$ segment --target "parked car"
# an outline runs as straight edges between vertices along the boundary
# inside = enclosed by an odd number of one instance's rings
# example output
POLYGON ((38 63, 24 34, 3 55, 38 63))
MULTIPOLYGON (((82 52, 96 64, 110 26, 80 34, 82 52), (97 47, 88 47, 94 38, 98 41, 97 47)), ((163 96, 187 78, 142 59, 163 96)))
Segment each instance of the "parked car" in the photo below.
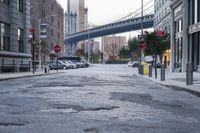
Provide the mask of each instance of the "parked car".
POLYGON ((74 69, 78 67, 77 64, 76 64, 69 60, 62 60, 63 62, 70 65, 70 69, 74 69))
POLYGON ((129 61, 128 63, 128 67, 138 67, 139 63, 139 61, 129 61))
MULTIPOLYGON (((64 62, 59 60, 58 63, 58 69, 69 69, 70 67, 70 65, 64 62)), ((55 61, 49 64, 49 69, 52 70, 54 69, 55 71, 57 68, 57 62, 55 61)))
POLYGON ((65 61, 69 61, 77 65, 77 68, 81 68, 88 67, 91 65, 83 59, 79 57, 59 57, 59 59, 63 61, 64 60, 65 61))

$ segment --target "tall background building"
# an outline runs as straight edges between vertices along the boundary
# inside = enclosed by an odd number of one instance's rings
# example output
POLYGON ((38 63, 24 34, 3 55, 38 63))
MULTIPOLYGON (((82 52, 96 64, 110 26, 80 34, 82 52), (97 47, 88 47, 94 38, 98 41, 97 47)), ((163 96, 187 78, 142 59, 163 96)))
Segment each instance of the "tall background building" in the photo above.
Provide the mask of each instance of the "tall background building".
POLYGON ((159 30, 166 31, 168 33, 170 33, 171 19, 171 11, 170 7, 171 1, 169 0, 154 0, 154 11, 155 19, 154 28, 155 30, 159 30))
POLYGON ((122 36, 104 36, 106 37, 102 37, 101 42, 101 51, 103 54, 105 60, 116 59, 120 58, 119 57, 119 52, 121 48, 127 44, 126 37, 122 36))
POLYGON ((42 57, 42 62, 44 65, 45 61, 53 60, 55 58, 55 54, 53 49, 56 44, 59 44, 62 48, 60 55, 63 55, 65 51, 64 46, 64 11, 60 4, 55 0, 30 0, 31 4, 31 24, 32 26, 35 30, 35 40, 37 40, 37 42, 41 41, 41 57, 39 57, 39 49, 36 50, 36 58, 38 62, 42 57), (40 28, 41 33, 39 33, 39 26, 40 28))
MULTIPOLYGON (((171 6, 170 8, 171 4, 171 0, 154 0, 154 14, 155 16, 154 27, 153 27, 155 31, 164 31, 170 35, 171 29, 171 6)), ((170 50, 166 50, 163 56, 163 61, 166 61, 168 66, 169 66, 170 60, 170 52, 171 52, 170 50)))
POLYGON ((29 42, 29 38, 30 18, 30 5, 29 0, 0 0, 0 72, 14 72, 25 71, 29 71, 31 67, 31 46, 29 42))
MULTIPOLYGON (((88 10, 89 9, 85 8, 85 0, 68 0, 68 4, 67 6, 68 8, 65 14, 65 34, 67 35, 75 32, 79 32, 84 30, 88 28, 88 10)), ((70 56, 75 54, 77 49, 86 49, 85 46, 85 41, 81 41, 76 44, 68 44, 66 47, 66 55, 68 55, 70 56)))

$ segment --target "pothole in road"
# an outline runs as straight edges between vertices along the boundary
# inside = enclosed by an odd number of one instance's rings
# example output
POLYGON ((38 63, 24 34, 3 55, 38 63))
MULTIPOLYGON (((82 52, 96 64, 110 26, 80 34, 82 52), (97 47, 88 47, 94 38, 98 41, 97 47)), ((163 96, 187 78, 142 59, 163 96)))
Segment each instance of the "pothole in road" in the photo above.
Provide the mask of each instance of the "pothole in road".
POLYGON ((184 103, 180 101, 164 101, 154 100, 153 97, 147 94, 128 93, 112 92, 111 94, 111 98, 109 99, 124 101, 126 102, 127 101, 134 103, 140 104, 143 105, 151 106, 158 109, 167 110, 175 113, 176 114, 183 114, 183 115, 188 112, 190 112, 191 108, 192 108, 191 106, 184 103))
POLYGON ((10 122, 0 122, 0 127, 3 126, 3 127, 14 126, 24 126, 25 125, 29 123, 27 122, 18 122, 14 123, 10 122))
POLYGON ((4 91, 6 92, 0 92, 0 94, 4 95, 5 94, 9 94, 9 91, 4 91))
POLYGON ((99 129, 95 128, 86 128, 88 129, 84 129, 83 131, 89 133, 99 133, 99 129))
POLYGON ((70 108, 79 112, 82 111, 95 111, 108 110, 106 111, 112 110, 120 107, 115 106, 111 106, 99 107, 84 107, 76 105, 61 104, 53 104, 50 106, 56 109, 70 109, 70 108))
POLYGON ((65 83, 61 83, 58 82, 54 83, 46 83, 34 85, 32 88, 39 87, 59 87, 57 86, 66 87, 85 87, 83 85, 79 84, 75 84, 65 83))

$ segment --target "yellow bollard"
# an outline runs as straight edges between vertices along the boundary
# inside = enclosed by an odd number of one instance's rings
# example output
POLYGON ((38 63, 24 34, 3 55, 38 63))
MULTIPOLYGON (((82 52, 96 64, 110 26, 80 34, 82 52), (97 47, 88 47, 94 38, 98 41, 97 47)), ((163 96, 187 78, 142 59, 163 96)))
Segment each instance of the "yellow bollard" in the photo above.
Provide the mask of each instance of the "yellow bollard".
POLYGON ((144 75, 148 75, 149 73, 149 64, 146 62, 141 62, 141 63, 143 66, 143 73, 144 75))

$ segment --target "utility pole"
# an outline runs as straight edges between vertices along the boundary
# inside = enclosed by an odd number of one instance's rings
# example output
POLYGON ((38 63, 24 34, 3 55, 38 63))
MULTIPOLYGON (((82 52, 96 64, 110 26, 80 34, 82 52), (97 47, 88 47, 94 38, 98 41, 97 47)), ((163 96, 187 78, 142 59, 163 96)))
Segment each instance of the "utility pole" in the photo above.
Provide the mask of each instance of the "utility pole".
MULTIPOLYGON (((144 29, 143 24, 143 0, 141 0, 141 33, 142 37, 141 40, 143 41, 144 40, 144 36, 143 29, 144 29)), ((143 61, 144 57, 144 51, 145 50, 141 49, 141 63, 143 61)))

